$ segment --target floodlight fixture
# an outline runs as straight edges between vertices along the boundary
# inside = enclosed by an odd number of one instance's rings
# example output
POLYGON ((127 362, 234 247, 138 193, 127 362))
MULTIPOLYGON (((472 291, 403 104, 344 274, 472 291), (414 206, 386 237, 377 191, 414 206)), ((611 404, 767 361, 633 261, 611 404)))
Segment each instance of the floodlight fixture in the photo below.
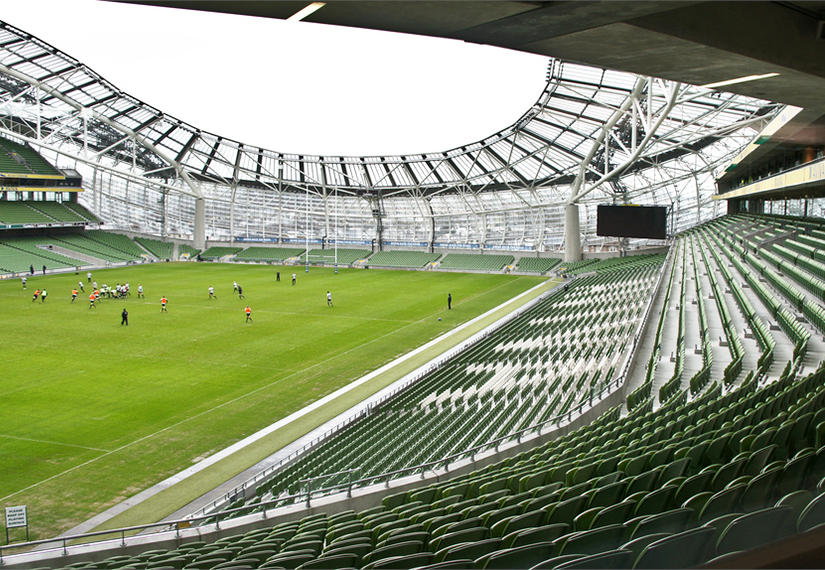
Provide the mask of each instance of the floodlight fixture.
POLYGON ((748 82, 770 78, 780 75, 778 72, 770 72, 772 73, 750 75, 701 85, 700 87, 704 88, 713 89, 726 86, 748 82))
POLYGON ((287 17, 287 21, 300 21, 309 16, 324 6, 325 6, 326 2, 312 2, 288 18, 287 17))

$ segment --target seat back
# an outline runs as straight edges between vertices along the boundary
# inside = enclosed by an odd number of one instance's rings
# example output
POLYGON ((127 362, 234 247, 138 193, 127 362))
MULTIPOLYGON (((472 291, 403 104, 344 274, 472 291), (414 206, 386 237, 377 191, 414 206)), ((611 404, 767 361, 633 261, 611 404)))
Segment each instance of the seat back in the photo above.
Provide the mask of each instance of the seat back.
POLYGON ((777 540, 793 534, 795 530, 794 512, 792 507, 788 506, 771 507, 743 515, 730 522, 720 535, 717 544, 717 553, 721 555, 742 550, 748 550, 777 540))
POLYGON ((649 544, 648 544, 639 556, 635 563, 634 568, 641 569, 666 568, 689 568, 697 566, 709 558, 713 553, 713 545, 712 540, 715 535, 714 528, 700 527, 669 536, 649 544))

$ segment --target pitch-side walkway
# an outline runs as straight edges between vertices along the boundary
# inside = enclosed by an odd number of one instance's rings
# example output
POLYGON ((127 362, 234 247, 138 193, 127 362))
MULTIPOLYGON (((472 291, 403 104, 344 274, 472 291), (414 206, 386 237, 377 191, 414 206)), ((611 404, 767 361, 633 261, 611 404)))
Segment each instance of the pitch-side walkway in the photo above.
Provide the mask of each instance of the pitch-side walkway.
POLYGON ((93 517, 63 534, 68 535, 153 522, 163 519, 182 518, 220 498, 267 467, 271 466, 334 426, 355 415, 371 402, 381 398, 397 386, 420 374, 438 360, 449 357, 508 315, 536 300, 542 295, 561 283, 561 279, 550 279, 451 330, 389 363, 269 426, 93 517), (251 448, 268 445, 277 451, 264 460, 251 466, 238 457, 251 448), (272 440, 280 435, 279 430, 292 427, 302 421, 307 424, 303 436, 273 446, 272 440), (216 467, 234 461, 240 473, 227 481, 225 476, 217 479, 212 471, 223 472, 216 467), (170 505, 182 506, 170 512, 170 505))

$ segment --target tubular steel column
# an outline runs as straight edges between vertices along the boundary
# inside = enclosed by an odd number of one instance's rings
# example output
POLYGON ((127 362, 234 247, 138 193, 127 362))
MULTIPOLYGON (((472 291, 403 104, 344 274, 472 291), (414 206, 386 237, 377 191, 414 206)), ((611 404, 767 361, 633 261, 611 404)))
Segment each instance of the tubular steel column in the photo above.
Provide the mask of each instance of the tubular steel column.
POLYGON ((199 197, 195 199, 194 237, 193 238, 195 248, 203 250, 205 247, 205 201, 203 197, 199 197))
POLYGON ((565 250, 564 261, 568 262, 581 260, 582 252, 578 204, 568 204, 565 208, 565 250))

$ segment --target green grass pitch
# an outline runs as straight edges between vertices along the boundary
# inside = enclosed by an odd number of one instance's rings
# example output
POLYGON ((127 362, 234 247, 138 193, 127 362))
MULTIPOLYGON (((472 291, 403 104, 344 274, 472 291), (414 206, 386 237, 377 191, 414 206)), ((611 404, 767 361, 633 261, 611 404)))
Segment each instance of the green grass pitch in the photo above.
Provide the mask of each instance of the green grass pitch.
POLYGON ((24 292, 18 279, 0 282, 0 328, 3 332, 2 403, 0 407, 0 506, 28 504, 32 539, 52 536, 262 428, 453 327, 497 305, 542 281, 539 277, 421 272, 312 269, 224 264, 156 264, 94 272, 98 284, 130 283, 132 294, 127 301, 103 300, 96 309, 89 309, 86 273, 31 277, 24 292), (243 310, 245 302, 233 294, 232 280, 241 282, 255 322, 246 325, 243 310), (70 291, 80 277, 87 289, 71 304, 70 291), (30 301, 34 289, 44 287, 50 292, 45 303, 30 301), (125 305, 129 312, 129 327, 120 326, 120 312, 125 305), (168 313, 160 313, 160 296, 169 297, 168 313), (453 311, 446 311, 446 293, 454 295, 453 311), (144 285, 146 300, 136 299, 138 283, 144 285), (214 285, 218 300, 208 299, 207 286, 214 285), (326 291, 332 291, 335 308, 327 308, 326 291), (281 270, 281 283, 275 283, 275 269, 281 270), (293 287, 288 276, 297 273, 297 285, 293 287))

